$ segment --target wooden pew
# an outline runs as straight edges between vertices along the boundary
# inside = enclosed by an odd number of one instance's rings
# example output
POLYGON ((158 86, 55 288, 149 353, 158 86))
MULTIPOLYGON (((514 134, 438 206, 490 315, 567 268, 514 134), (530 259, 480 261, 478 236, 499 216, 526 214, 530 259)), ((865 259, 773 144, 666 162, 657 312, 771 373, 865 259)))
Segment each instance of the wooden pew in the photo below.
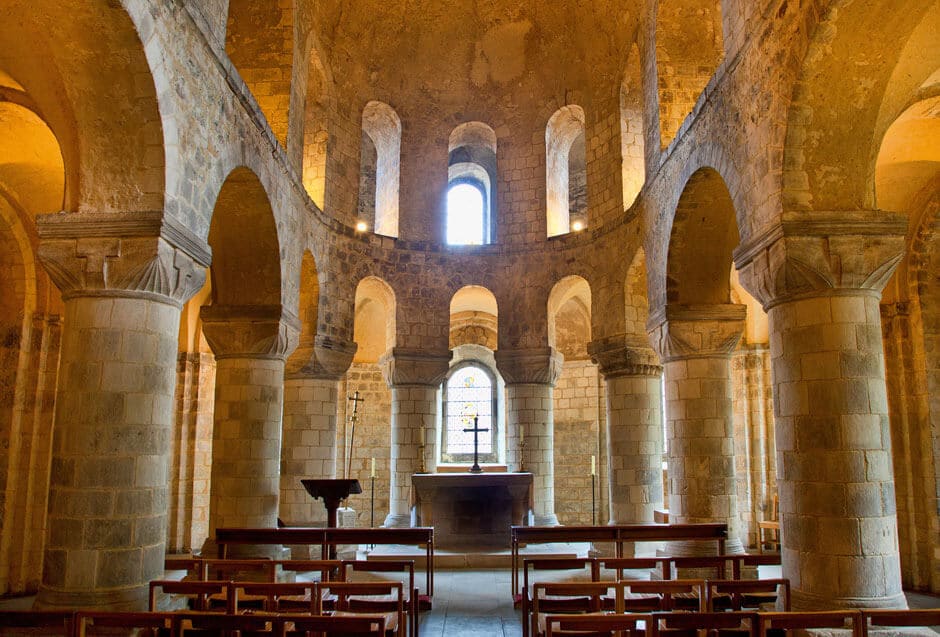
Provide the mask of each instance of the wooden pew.
POLYGON ((434 547, 433 540, 433 527, 397 528, 333 528, 311 527, 285 527, 281 528, 216 528, 216 540, 219 558, 226 558, 231 545, 320 545, 323 559, 327 559, 330 547, 342 544, 407 545, 424 547, 426 551, 426 602, 433 596, 434 547))
POLYGON ((520 555, 520 547, 530 544, 562 542, 614 542, 617 558, 623 558, 624 544, 637 542, 692 541, 714 542, 716 546, 715 555, 724 555, 728 530, 726 524, 708 523, 710 524, 646 524, 624 525, 574 526, 511 526, 512 592, 514 599, 521 599, 519 569, 521 564, 520 555))
POLYGON ((27 610, 21 611, 0 611, 0 636, 11 635, 40 635, 60 637, 71 637, 73 630, 74 611, 54 610, 39 611, 27 610))

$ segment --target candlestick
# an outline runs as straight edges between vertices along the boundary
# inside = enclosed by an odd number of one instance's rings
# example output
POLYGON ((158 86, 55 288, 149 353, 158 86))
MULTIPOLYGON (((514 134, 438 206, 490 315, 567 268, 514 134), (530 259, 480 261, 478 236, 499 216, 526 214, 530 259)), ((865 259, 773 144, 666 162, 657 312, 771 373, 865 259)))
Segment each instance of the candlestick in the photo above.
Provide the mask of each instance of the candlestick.
POLYGON ((594 476, 596 475, 596 458, 593 454, 591 457, 591 475, 594 476))
POLYGON ((376 476, 376 461, 375 457, 371 457, 371 470, 370 477, 374 479, 376 476))

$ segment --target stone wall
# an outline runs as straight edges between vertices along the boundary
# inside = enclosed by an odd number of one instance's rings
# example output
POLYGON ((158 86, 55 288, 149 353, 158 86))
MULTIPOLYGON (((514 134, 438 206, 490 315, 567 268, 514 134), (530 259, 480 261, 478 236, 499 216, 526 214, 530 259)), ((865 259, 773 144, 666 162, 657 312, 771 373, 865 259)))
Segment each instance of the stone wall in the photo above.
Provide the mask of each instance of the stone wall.
POLYGON ((591 456, 595 457, 597 476, 595 489, 596 505, 595 524, 605 524, 607 519, 606 458, 602 453, 604 447, 601 443, 605 416, 603 386, 595 365, 588 360, 577 360, 565 363, 554 390, 554 415, 555 509, 560 523, 570 525, 591 524, 591 456))
POLYGON ((344 450, 344 440, 348 439, 351 404, 346 398, 358 390, 365 402, 360 404, 360 418, 356 428, 349 477, 359 479, 364 493, 349 497, 346 505, 356 511, 357 526, 366 527, 370 525, 370 482, 371 459, 375 458, 376 472, 374 522, 376 527, 382 525, 388 513, 391 399, 391 392, 378 365, 373 363, 354 363, 340 385, 337 425, 337 477, 343 477, 342 461, 344 450))

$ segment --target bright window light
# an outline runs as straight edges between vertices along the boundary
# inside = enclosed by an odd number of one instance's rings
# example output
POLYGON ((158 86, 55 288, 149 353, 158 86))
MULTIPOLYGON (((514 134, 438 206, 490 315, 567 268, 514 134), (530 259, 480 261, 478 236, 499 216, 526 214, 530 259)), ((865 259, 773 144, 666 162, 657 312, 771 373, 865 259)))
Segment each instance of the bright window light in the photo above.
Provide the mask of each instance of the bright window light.
POLYGON ((447 199, 447 243, 453 245, 482 245, 484 241, 484 202, 481 190, 473 185, 465 183, 459 183, 449 188, 447 199))

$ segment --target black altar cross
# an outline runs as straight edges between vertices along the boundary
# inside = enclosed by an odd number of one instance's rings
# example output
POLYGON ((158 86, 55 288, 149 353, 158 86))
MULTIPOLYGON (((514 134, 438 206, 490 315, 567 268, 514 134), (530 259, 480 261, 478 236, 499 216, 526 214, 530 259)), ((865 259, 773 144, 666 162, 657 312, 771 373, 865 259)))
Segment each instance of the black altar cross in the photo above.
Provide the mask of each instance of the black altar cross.
POLYGON ((473 428, 466 428, 462 430, 465 432, 472 432, 474 435, 474 462, 469 471, 472 473, 482 473, 483 471, 478 462, 479 433, 488 432, 489 428, 478 428, 478 416, 474 416, 473 420, 474 424, 473 428))

